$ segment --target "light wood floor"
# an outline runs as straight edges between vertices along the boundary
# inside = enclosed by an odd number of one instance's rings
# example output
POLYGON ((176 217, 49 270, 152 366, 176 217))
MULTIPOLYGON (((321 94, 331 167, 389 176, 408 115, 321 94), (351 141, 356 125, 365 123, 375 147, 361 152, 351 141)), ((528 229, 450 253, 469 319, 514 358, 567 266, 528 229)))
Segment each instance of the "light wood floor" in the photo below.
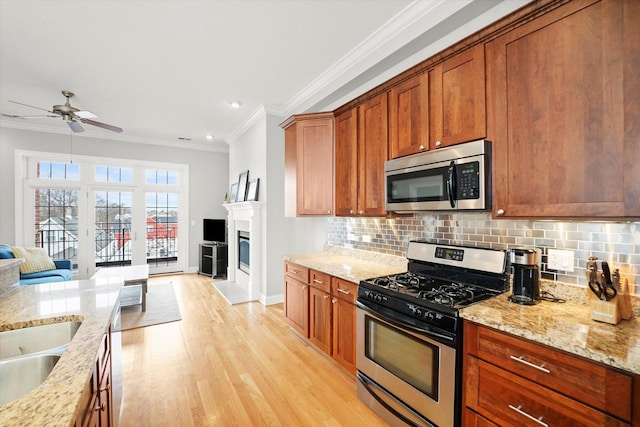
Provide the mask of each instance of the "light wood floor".
POLYGON ((387 425, 356 398, 355 378, 326 356, 291 331, 284 321, 282 304, 265 307, 256 302, 230 306, 215 290, 206 276, 189 274, 150 278, 150 284, 172 281, 178 298, 183 320, 122 332, 123 399, 121 426, 361 426, 374 427, 387 425))

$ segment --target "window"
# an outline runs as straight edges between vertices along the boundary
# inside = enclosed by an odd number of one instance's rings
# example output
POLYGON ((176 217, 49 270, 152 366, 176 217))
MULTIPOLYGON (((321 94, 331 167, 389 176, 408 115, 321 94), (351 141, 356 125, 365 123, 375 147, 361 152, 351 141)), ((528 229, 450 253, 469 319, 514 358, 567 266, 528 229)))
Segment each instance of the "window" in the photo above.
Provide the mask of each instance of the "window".
POLYGON ((96 182, 128 183, 133 183, 132 170, 129 168, 101 166, 96 166, 95 171, 96 169, 95 178, 96 182))
POLYGON ((34 194, 34 205, 35 211, 34 226, 35 234, 33 242, 35 246, 45 248, 51 259, 71 259, 75 261, 77 256, 78 228, 77 214, 78 210, 78 191, 70 189, 46 188, 36 188, 34 194))
POLYGON ((73 180, 79 180, 80 176, 80 166, 76 164, 56 163, 39 161, 41 162, 37 162, 36 169, 37 169, 36 176, 41 179, 50 179, 73 180))
POLYGON ((174 185, 178 184, 178 171, 161 170, 157 170, 146 170, 146 184, 174 185))

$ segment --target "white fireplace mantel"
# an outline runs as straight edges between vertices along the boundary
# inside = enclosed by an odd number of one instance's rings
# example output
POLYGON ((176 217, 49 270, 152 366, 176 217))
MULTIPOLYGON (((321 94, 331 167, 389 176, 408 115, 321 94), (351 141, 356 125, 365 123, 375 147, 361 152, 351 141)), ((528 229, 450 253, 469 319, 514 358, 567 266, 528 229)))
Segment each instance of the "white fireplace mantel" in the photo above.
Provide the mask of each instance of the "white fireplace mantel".
POLYGON ((261 281, 261 261, 262 233, 261 227, 262 221, 261 217, 263 204, 261 202, 247 201, 248 202, 229 203, 223 205, 228 212, 227 224, 228 228, 228 258, 227 281, 213 283, 216 287, 230 303, 236 303, 259 300, 261 281), (238 231, 250 232, 250 249, 249 253, 250 261, 249 274, 239 269, 238 262, 238 231))

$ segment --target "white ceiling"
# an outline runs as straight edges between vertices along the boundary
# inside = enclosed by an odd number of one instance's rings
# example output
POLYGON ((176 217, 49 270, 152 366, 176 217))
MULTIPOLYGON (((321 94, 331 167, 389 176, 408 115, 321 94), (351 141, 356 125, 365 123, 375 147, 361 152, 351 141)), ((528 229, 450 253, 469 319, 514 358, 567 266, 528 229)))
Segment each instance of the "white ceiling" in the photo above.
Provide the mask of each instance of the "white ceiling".
MULTIPOLYGON (((398 73, 525 4, 528 0, 121 0, 0 0, 0 114, 27 115, 46 112, 8 102, 16 101, 46 109, 65 102, 60 90, 76 92, 70 105, 99 115, 97 120, 124 128, 122 135, 84 124, 85 136, 211 150, 227 151, 230 143, 264 110, 284 117, 309 111, 331 110, 398 73), (241 109, 230 109, 230 101, 240 101, 241 109), (179 136, 191 138, 190 142, 178 140, 179 136), (206 140, 207 133, 215 136, 213 141, 206 140)), ((1 117, 0 126, 63 133, 71 132, 60 118, 22 119, 1 117)))

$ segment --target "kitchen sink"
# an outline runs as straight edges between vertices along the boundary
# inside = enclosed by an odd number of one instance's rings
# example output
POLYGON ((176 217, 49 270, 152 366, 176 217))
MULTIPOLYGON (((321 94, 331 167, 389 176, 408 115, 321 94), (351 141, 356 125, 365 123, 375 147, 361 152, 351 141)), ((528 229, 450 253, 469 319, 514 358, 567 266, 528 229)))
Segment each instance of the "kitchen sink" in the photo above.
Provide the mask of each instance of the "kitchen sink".
POLYGON ((71 321, 23 328, 0 332, 0 362, 4 359, 60 348, 65 348, 70 342, 80 326, 82 322, 78 321, 71 321))
POLYGON ((19 357, 4 360, 0 360, 0 407, 22 396, 37 387, 44 382, 60 358, 62 354, 55 354, 40 353, 19 357))

